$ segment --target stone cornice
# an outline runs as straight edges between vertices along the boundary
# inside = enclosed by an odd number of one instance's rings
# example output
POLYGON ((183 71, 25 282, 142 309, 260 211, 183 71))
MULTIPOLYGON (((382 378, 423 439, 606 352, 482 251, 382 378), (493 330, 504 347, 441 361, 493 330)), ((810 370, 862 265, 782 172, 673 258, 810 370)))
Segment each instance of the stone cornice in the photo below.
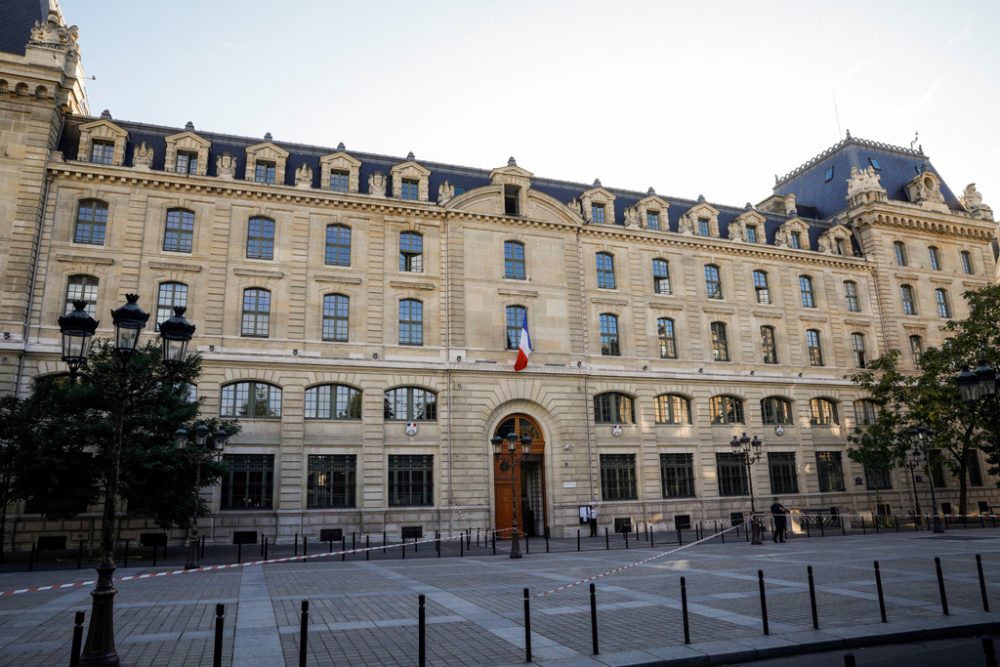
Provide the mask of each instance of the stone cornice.
POLYGON ((898 202, 876 202, 863 205, 848 211, 847 219, 857 226, 879 225, 926 232, 953 238, 960 237, 989 241, 994 237, 997 223, 981 220, 957 213, 942 213, 928 210, 909 204, 898 202))
POLYGON ((105 265, 109 266, 115 264, 114 259, 106 257, 101 257, 83 254, 75 254, 71 255, 65 254, 56 254, 55 261, 62 263, 87 263, 99 265, 105 265))

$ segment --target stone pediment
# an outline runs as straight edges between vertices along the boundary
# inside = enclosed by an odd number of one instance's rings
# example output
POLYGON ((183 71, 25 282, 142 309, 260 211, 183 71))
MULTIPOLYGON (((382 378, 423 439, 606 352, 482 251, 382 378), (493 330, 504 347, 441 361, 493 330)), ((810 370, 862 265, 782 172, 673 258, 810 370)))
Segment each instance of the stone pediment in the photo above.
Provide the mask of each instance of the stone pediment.
POLYGON ((402 177, 419 176, 428 177, 432 171, 414 161, 408 161, 397 165, 391 168, 391 173, 394 174, 399 173, 402 177))
POLYGON ((495 168, 490 172, 490 179, 493 184, 502 183, 513 184, 525 186, 533 176, 533 173, 513 163, 513 157, 507 166, 495 168))
POLYGON ((98 138, 115 139, 121 137, 123 138, 128 136, 128 132, 113 122, 105 119, 100 119, 86 123, 81 124, 79 128, 81 133, 87 132, 93 137, 98 138))
POLYGON ((748 209, 736 217, 729 225, 728 235, 730 240, 736 240, 744 242, 750 242, 747 233, 747 227, 756 227, 759 231, 757 237, 757 244, 763 242, 764 224, 766 220, 764 216, 756 210, 748 209))
POLYGON ((254 154, 257 159, 287 159, 289 152, 281 148, 272 142, 267 141, 246 147, 247 154, 254 154))
POLYGON ((190 131, 186 131, 167 136, 165 140, 168 144, 172 143, 181 149, 208 148, 212 145, 210 141, 190 131))
POLYGON ((713 206, 701 200, 693 206, 680 217, 679 224, 679 232, 683 234, 694 235, 699 235, 699 221, 704 219, 709 222, 710 237, 717 238, 720 236, 718 219, 719 211, 713 206))

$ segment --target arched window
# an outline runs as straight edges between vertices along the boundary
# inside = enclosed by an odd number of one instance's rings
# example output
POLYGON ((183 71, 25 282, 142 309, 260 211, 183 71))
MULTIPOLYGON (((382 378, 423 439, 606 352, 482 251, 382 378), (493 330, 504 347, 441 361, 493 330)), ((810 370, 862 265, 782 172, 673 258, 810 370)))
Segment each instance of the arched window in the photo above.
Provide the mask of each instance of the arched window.
POLYGON ((608 253, 601 252, 596 254, 597 287, 601 288, 610 289, 615 289, 616 285, 613 256, 608 253))
POLYGON ((526 280, 525 251, 525 247, 523 243, 516 241, 504 241, 504 275, 506 279, 526 280))
POLYGON ((726 324, 722 322, 714 322, 710 323, 711 343, 714 361, 729 362, 730 358, 728 350, 728 344, 726 324))
POLYGON ((766 272, 762 270, 753 270, 753 284, 757 303, 764 304, 770 304, 771 302, 768 281, 768 277, 766 272))
POLYGON ((938 315, 943 318, 951 318, 951 313, 948 297, 947 290, 941 288, 935 289, 935 298, 937 307, 938 315))
POLYGON ((851 333, 851 343, 855 366, 858 368, 865 368, 867 361, 865 335, 860 332, 851 333))
POLYGON ((907 257, 905 245, 903 242, 897 241, 893 243, 896 264, 899 266, 907 266, 907 257))
POLYGON ((773 326, 767 325, 762 325, 760 329, 763 363, 768 364, 778 364, 778 358, 776 344, 775 330, 773 326))
POLYGON ((526 307, 518 305, 512 305, 505 308, 506 335, 505 343, 508 350, 515 350, 519 348, 522 329, 524 327, 526 319, 526 307))
POLYGON ((423 270, 423 236, 415 232, 403 232, 400 234, 399 249, 399 270, 402 272, 412 272, 421 273, 423 270))
POLYGON ((929 246, 928 249, 929 260, 931 269, 937 271, 941 270, 940 255, 937 247, 933 246, 929 246))
POLYGON ((73 301, 86 301, 85 311, 93 317, 96 316, 96 301, 98 293, 99 279, 89 275, 73 275, 68 278, 67 286, 66 299, 64 313, 71 313, 74 309, 73 301))
POLYGON ((433 391, 413 386, 404 386, 385 391, 384 406, 384 416, 385 420, 404 421, 436 421, 436 395, 433 391))
POLYGON ((669 270, 669 265, 667 260, 660 258, 652 259, 652 269, 654 289, 654 293, 659 294, 670 294, 671 290, 669 270))
POLYGON ((351 228, 347 226, 339 224, 331 224, 326 227, 325 256, 325 264, 337 266, 350 266, 351 262, 351 228))
POLYGON ((663 394, 655 397, 654 402, 654 408, 655 422, 659 424, 668 424, 675 425, 690 424, 691 422, 689 399, 679 394, 663 394))
POLYGON ((843 282, 846 305, 849 312, 860 312, 860 305, 858 296, 857 285, 854 281, 845 281, 843 282))
POLYGON ((326 419, 341 420, 362 419, 362 393, 357 388, 339 384, 322 384, 305 389, 304 418, 309 419, 326 419))
POLYGON ((341 294, 327 294, 323 298, 322 339, 326 341, 339 342, 347 342, 349 338, 349 319, 350 301, 348 296, 341 294))
POLYGON ((595 395, 594 402, 595 424, 634 423, 633 398, 625 394, 616 392, 609 392, 595 395))
POLYGON ((707 298, 714 299, 722 299, 723 297, 719 267, 713 264, 709 264, 704 266, 704 273, 706 285, 706 292, 707 298))
POLYGON ((792 402, 784 397, 776 396, 769 396, 760 401, 761 409, 762 421, 764 424, 777 425, 793 424, 792 402))
POLYGON ((414 299, 404 299, 399 302, 399 345, 423 346, 423 331, 422 302, 414 299))
POLYGON ((195 218, 194 212, 186 209, 178 208, 167 209, 164 233, 163 246, 163 251, 191 253, 193 249, 193 233, 195 218))
POLYGON ((241 335, 247 337, 269 337, 269 330, 270 300, 271 294, 269 290, 258 288, 248 288, 243 291, 243 305, 241 335))
POLYGON ((737 397, 729 395, 718 395, 711 397, 709 407, 709 415, 712 424, 722 424, 745 423, 743 401, 737 397))
POLYGON ((248 259, 273 260, 275 233, 275 223, 273 219, 262 217, 250 217, 248 225, 247 250, 246 255, 248 259))
POLYGON ((108 218, 108 204, 103 201, 94 199, 80 200, 74 232, 74 242, 83 244, 104 245, 106 236, 106 229, 108 218))
POLYGON ((281 412, 282 391, 279 387, 260 381, 240 381, 223 385, 221 391, 220 416, 225 418, 274 419, 280 418, 281 412))
POLYGON ((900 286, 900 293, 903 310, 903 315, 917 315, 916 301, 915 303, 913 288, 909 285, 904 284, 900 286))
POLYGON ((657 318, 657 333, 660 357, 666 359, 673 359, 677 358, 677 350, 674 326, 674 320, 670 318, 657 318))
POLYGON ((607 313, 603 313, 599 315, 600 329, 601 354, 604 356, 620 356, 618 321, 617 315, 607 313))
POLYGON ((822 426, 839 425, 839 418, 837 408, 837 404, 832 400, 825 398, 814 398, 810 400, 810 406, 811 424, 822 426))
POLYGON ((802 306, 805 308, 816 308, 813 284, 811 277, 803 275, 799 277, 799 280, 802 306))
POLYGON ((810 366, 823 366, 824 362, 819 331, 814 329, 807 329, 805 337, 810 366))
POLYGON ((964 273, 968 275, 974 275, 974 269, 972 259, 970 252, 966 251, 961 251, 960 255, 963 269, 964 273))
POLYGON ((857 426, 872 426, 877 418, 877 406, 875 402, 869 399, 862 399, 854 402, 855 422, 857 426))
POLYGON ((174 307, 187 307, 188 285, 178 282, 166 282, 160 284, 158 288, 157 299, 157 309, 154 330, 158 331, 160 324, 170 318, 174 313, 174 307))

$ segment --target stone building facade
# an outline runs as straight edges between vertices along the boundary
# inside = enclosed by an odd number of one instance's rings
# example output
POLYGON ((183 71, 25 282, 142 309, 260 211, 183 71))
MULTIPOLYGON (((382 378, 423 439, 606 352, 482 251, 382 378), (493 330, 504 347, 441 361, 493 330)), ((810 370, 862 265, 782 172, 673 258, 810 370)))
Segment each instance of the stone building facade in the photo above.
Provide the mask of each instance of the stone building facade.
MULTIPOLYGON (((85 298, 101 320, 132 291, 158 322, 173 305, 187 305, 205 370, 196 391, 205 414, 239 418, 243 430, 226 448, 230 471, 220 486, 205 490, 214 512, 203 524, 213 538, 228 542, 234 530, 256 529, 272 536, 317 535, 322 528, 398 535, 405 526, 441 531, 510 525, 512 484, 509 470, 494 463, 490 438, 513 431, 534 438, 514 490, 531 533, 576 534, 580 506, 596 502, 602 524, 666 527, 749 512, 747 478, 730 457, 730 439, 745 433, 764 440, 764 458, 750 470, 759 506, 775 495, 801 511, 872 512, 877 496, 892 514, 911 512, 914 489, 904 470, 880 476, 848 460, 846 436, 872 412, 848 378, 868 360, 897 348, 908 366, 924 348, 942 344, 944 322, 967 314, 961 294, 993 280, 995 223, 973 185, 957 198, 919 150, 848 137, 776 182, 772 195, 755 205, 739 206, 537 177, 512 159, 490 170, 402 158, 201 131, 192 126, 169 128, 89 114, 75 37, 55 5, 47 17, 24 15, 24 42, 0 43, 0 389, 24 394, 38 375, 62 372, 57 321, 73 298, 85 298), (535 347, 527 369, 515 373, 512 365, 525 318, 535 347)), ((978 456, 970 496, 972 510, 1000 504, 995 484, 978 456)), ((88 519, 55 524, 21 512, 21 535, 62 530, 76 539, 88 532, 88 519)), ((939 499, 955 505, 958 482, 939 472, 939 499)), ((929 507, 927 481, 916 485, 922 507, 929 507)))

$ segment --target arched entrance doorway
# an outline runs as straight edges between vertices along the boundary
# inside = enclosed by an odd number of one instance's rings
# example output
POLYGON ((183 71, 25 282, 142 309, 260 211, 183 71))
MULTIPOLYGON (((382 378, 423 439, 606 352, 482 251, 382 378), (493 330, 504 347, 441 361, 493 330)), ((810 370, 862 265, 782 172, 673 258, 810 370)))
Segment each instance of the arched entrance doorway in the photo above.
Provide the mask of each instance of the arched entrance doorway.
POLYGON ((513 508, 512 498, 518 498, 519 531, 528 535, 543 535, 547 526, 546 507, 546 490, 544 466, 544 455, 545 445, 544 436, 536 421, 524 414, 515 414, 507 417, 499 424, 493 434, 505 439, 512 431, 519 441, 522 436, 527 435, 532 438, 531 453, 524 456, 518 446, 515 456, 520 462, 518 479, 512 479, 512 473, 507 463, 494 461, 494 501, 496 529, 503 531, 512 528, 513 508))

